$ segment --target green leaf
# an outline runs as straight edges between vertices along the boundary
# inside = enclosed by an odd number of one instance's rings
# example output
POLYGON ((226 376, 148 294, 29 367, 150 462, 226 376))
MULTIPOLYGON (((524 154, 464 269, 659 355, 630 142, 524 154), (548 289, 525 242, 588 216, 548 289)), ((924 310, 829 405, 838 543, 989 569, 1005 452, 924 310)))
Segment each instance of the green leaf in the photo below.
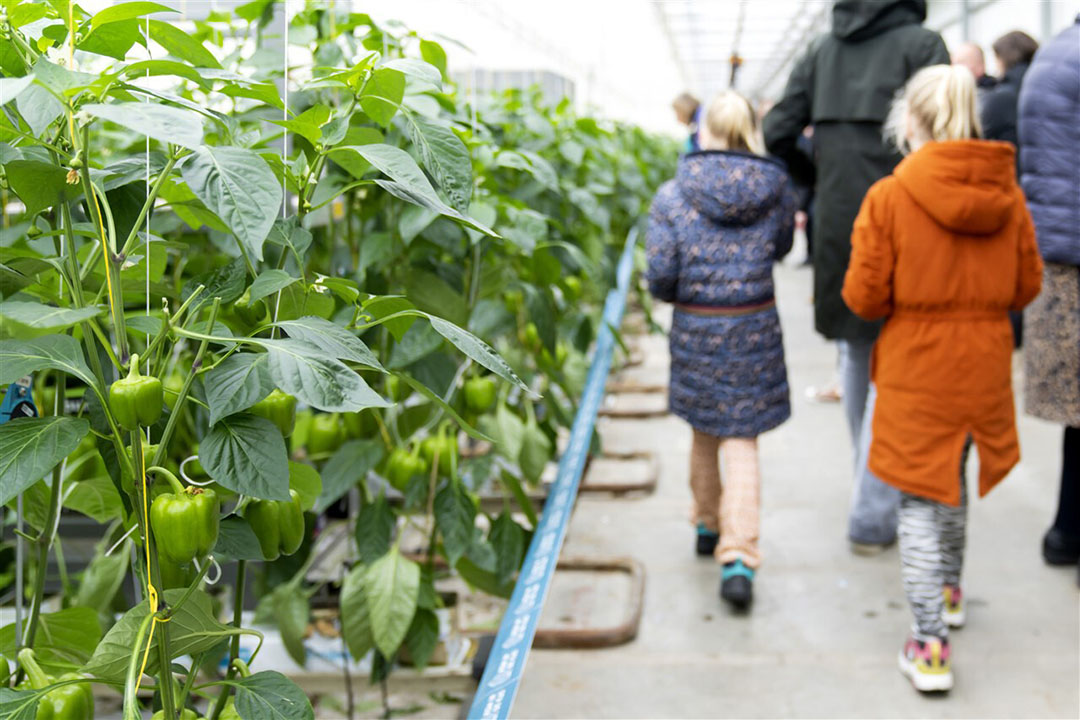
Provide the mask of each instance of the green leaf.
POLYGON ((447 197, 451 206, 461 213, 467 213, 472 194, 472 167, 469 152, 465 145, 449 127, 416 113, 406 112, 407 129, 411 141, 419 151, 423 164, 432 174, 447 197))
POLYGON ((294 118, 287 120, 271 120, 271 122, 307 139, 313 145, 319 144, 322 136, 321 129, 330 119, 331 113, 330 108, 324 105, 315 105, 294 118))
POLYGON ((423 172, 409 154, 399 148, 384 144, 369 144, 371 145, 345 146, 335 149, 334 153, 347 150, 354 151, 391 179, 390 181, 382 179, 374 180, 378 185, 400 199, 422 206, 460 222, 465 225, 493 237, 500 237, 496 232, 447 205, 438 196, 423 172))
POLYGON ((478 440, 491 442, 493 438, 470 425, 456 410, 434 391, 412 376, 407 374, 397 376, 430 401, 436 404, 454 420, 460 428, 472 437, 478 440))
POLYGON ((340 607, 343 635, 350 654, 355 661, 359 661, 373 649, 374 645, 370 615, 364 589, 366 566, 357 564, 346 576, 342 584, 340 596, 340 607))
POLYGON ((518 462, 523 474, 528 481, 534 484, 538 482, 547 464, 552 458, 553 449, 550 438, 535 424, 527 424, 524 429, 521 449, 518 462))
POLYGON ((509 599, 513 591, 514 583, 499 583, 493 571, 482 567, 469 557, 465 556, 461 558, 456 567, 458 574, 470 585, 490 595, 509 599))
MULTIPOLYGON (((95 306, 90 306, 82 308, 58 308, 33 301, 17 300, 0 301, 0 317, 30 328, 56 330, 64 329, 101 314, 102 308, 95 306)), ((0 321, 0 333, 4 322, 0 321)))
MULTIPOLYGON (((33 646, 36 659, 48 674, 60 674, 73 671, 81 667, 94 652, 102 636, 102 631, 96 611, 87 607, 73 607, 51 613, 44 613, 39 616, 39 625, 33 646)), ((14 623, 0 628, 0 652, 13 659, 16 654, 14 623)))
POLYGON ((475 521, 476 509, 464 488, 458 482, 448 482, 437 492, 434 502, 435 517, 443 540, 444 551, 450 566, 454 567, 469 547, 475 531, 475 521))
POLYGON ((380 493, 373 501, 364 505, 361 509, 356 521, 355 537, 359 556, 362 563, 371 564, 381 557, 389 550, 394 529, 396 522, 396 518, 384 494, 380 493))
POLYGON ((94 15, 91 20, 91 28, 95 29, 105 24, 144 16, 149 14, 161 12, 178 12, 168 7, 154 2, 140 1, 121 3, 107 7, 94 15))
POLYGON ((174 24, 157 20, 149 20, 150 32, 150 38, 166 49, 172 55, 197 67, 221 68, 220 64, 212 54, 205 48, 201 42, 193 38, 174 24))
POLYGON ((35 720, 37 716, 37 710, 40 699, 46 694, 47 690, 39 691, 30 690, 22 691, 13 690, 5 686, 0 686, 0 717, 4 720, 35 720))
MULTIPOLYGON (((111 622, 112 616, 112 603, 124 582, 128 571, 130 554, 126 543, 117 548, 110 556, 100 551, 94 557, 84 572, 76 593, 72 601, 76 607, 86 607, 95 610, 100 616, 107 613, 111 622)), ((92 652, 92 648, 87 655, 87 660, 92 652)), ((83 664, 84 660, 77 664, 83 664)))
POLYGON ((463 353, 482 366, 506 380, 518 386, 527 392, 533 394, 502 357, 483 341, 468 331, 448 321, 436 316, 428 316, 433 328, 463 353))
POLYGON ((88 36, 78 42, 77 49, 81 51, 107 56, 121 61, 125 60, 130 49, 143 38, 143 33, 137 20, 129 19, 107 24, 92 30, 88 36))
POLYGON ((236 353, 226 358, 203 376, 210 410, 209 423, 214 426, 221 418, 246 410, 264 398, 274 389, 268 368, 267 355, 263 353, 236 353))
POLYGON ((306 650, 303 643, 310 614, 310 607, 307 597, 295 586, 286 584, 278 587, 272 592, 271 603, 272 613, 287 651, 291 658, 302 667, 306 664, 306 650))
POLYGON ((492 523, 489 537, 496 554, 496 578, 501 585, 507 583, 519 568, 523 559, 525 534, 521 527, 515 522, 509 512, 504 511, 492 523))
POLYGON ((414 562, 403 557, 395 546, 377 561, 367 567, 364 582, 365 599, 369 610, 372 634, 375 646, 387 657, 392 657, 400 646, 410 626, 417 607, 420 579, 420 567, 414 562))
POLYGON ((392 59, 384 63, 381 67, 397 70, 424 83, 432 86, 437 90, 441 90, 442 73, 439 68, 423 60, 405 57, 392 59))
POLYGON ((184 285, 181 292, 181 300, 187 300, 200 284, 204 286, 201 297, 195 301, 190 313, 195 313, 200 305, 216 297, 220 298, 223 305, 231 303, 240 297, 245 289, 247 275, 243 258, 235 258, 226 265, 190 279, 184 285))
MULTIPOLYGON (((218 622, 214 616, 210 597, 205 592, 195 591, 183 605, 173 613, 168 625, 170 649, 174 657, 197 654, 215 647, 228 637, 237 633, 237 629, 218 622)), ((81 671, 105 680, 120 682, 124 680, 135 642, 138 627, 149 611, 148 602, 144 601, 127 611, 105 635, 81 671)), ((155 632, 146 668, 147 674, 156 675, 158 667, 158 645, 162 633, 155 632)), ((163 591, 164 601, 171 606, 176 604, 185 593, 185 588, 163 591)))
POLYGON ((31 85, 35 77, 31 75, 20 77, 6 77, 0 78, 0 105, 5 105, 9 102, 15 100, 20 93, 31 85))
POLYGON ((106 524, 112 520, 121 518, 123 514, 123 504, 118 491, 108 475, 103 474, 79 481, 72 486, 63 503, 64 507, 84 514, 101 524, 106 524))
POLYGON ((374 121, 385 128, 389 126, 390 122, 396 113, 404 95, 405 85, 405 76, 400 71, 388 68, 379 68, 374 71, 364 88, 359 102, 362 110, 374 121))
POLYGON ((66 335, 52 335, 30 340, 0 340, 0 385, 8 384, 33 372, 48 369, 59 370, 78 378, 88 385, 97 385, 85 362, 81 347, 73 337, 66 335))
POLYGON ((300 499, 302 507, 305 511, 312 510, 322 491, 322 480, 317 470, 312 466, 297 462, 289 461, 289 483, 290 489, 296 491, 300 499))
POLYGON ((190 110, 154 103, 129 102, 106 104, 88 104, 81 108, 94 117, 112 122, 140 135, 144 135, 164 143, 172 143, 194 150, 198 150, 203 147, 203 132, 202 117, 190 110))
MULTIPOLYGON (((362 303, 363 310, 377 320, 408 310, 414 309, 413 305, 407 298, 400 296, 385 295, 372 297, 362 303)), ((385 326, 399 343, 415 322, 415 318, 410 316, 401 316, 385 322, 385 326)))
POLYGON ((343 360, 354 362, 379 371, 384 369, 374 354, 360 339, 344 328, 320 317, 308 316, 297 319, 279 322, 275 324, 286 332, 290 338, 316 344, 324 354, 343 360))
POLYGON ((275 671, 265 671, 228 682, 235 690, 235 709, 242 720, 314 720, 314 711, 304 691, 283 675, 275 671))
POLYGON ((19 418, 0 424, 0 476, 4 481, 0 490, 0 505, 5 504, 50 471, 77 447, 82 438, 89 432, 89 423, 83 419, 64 416, 50 416, 34 418, 19 418))
POLYGON ((481 418, 481 429, 490 434, 495 440, 499 453, 509 459, 516 461, 520 454, 523 441, 525 426, 520 417, 508 408, 505 404, 501 404, 496 411, 494 418, 487 416, 481 418))
POLYGON ((233 514, 220 521, 218 539, 212 553, 220 560, 222 557, 237 560, 262 561, 263 557, 258 540, 247 520, 241 516, 233 514))
POLYGON ((278 291, 298 281, 299 278, 293 277, 283 270, 275 269, 270 269, 262 272, 252 283, 249 289, 249 303, 253 303, 278 291))
POLYGON ((81 195, 81 185, 70 185, 66 182, 67 170, 54 164, 33 160, 14 160, 7 163, 4 167, 10 187, 24 204, 26 215, 31 216, 43 210, 81 195))
POLYGON ((205 147, 199 147, 182 169, 182 176, 195 195, 229 227, 254 259, 263 260, 263 246, 278 215, 282 200, 282 189, 269 165, 255 152, 239 147, 205 147))
POLYGON ((381 461, 386 452, 380 440, 368 439, 366 440, 350 440, 342 445, 322 468, 322 491, 312 510, 317 514, 322 512, 365 478, 368 473, 381 461))
POLYGON ((421 56, 423 60, 437 68, 440 72, 444 79, 448 77, 447 72, 447 57, 445 51, 439 43, 428 40, 421 40, 420 45, 421 56))
POLYGON ((199 454, 200 462, 213 480, 223 486, 236 492, 265 500, 289 500, 288 460, 284 441, 276 426, 267 419, 246 414, 225 417, 201 440, 199 454))
POLYGON ((405 279, 405 291, 408 298, 420 309, 460 325, 466 324, 468 320, 469 310, 467 301, 463 294, 458 292, 437 275, 415 268, 410 268, 405 279))
POLYGON ((432 610, 421 608, 417 610, 405 639, 405 645, 412 663, 417 669, 421 670, 426 667, 439 641, 440 629, 438 617, 432 610))
POLYGON ((43 87, 37 84, 32 84, 20 93, 16 101, 17 109, 31 129, 31 133, 35 136, 40 136, 64 111, 64 105, 52 94, 43 87))
POLYGON ((371 389, 361 377, 337 359, 325 354, 308 342, 295 339, 278 340, 259 340, 259 344, 267 349, 270 374, 277 387, 313 407, 329 412, 354 411, 372 407, 390 407, 389 403, 371 389))

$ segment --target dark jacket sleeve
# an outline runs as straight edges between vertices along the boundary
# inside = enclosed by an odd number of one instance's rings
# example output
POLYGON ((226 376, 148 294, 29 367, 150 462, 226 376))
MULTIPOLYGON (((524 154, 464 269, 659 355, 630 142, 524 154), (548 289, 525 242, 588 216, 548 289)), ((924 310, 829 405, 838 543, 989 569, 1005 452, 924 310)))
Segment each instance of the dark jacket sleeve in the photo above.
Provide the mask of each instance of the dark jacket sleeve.
POLYGON ((915 70, 928 66, 942 64, 947 65, 951 64, 951 59, 945 43, 941 35, 934 31, 926 30, 925 38, 923 42, 918 45, 915 70))
POLYGON ((791 175, 800 185, 814 186, 814 162, 798 148, 798 141, 804 129, 811 124, 812 115, 814 54, 817 46, 815 42, 793 68, 781 99, 766 115, 763 122, 763 133, 767 150, 785 162, 791 175))
POLYGON ((650 292, 656 299, 667 302, 675 302, 677 297, 679 269, 678 246, 674 230, 666 211, 665 190, 663 187, 653 201, 650 211, 646 235, 647 279, 650 292))
POLYGON ((987 93, 984 99, 980 118, 983 128, 983 134, 986 139, 1010 142, 1015 146, 1018 140, 1017 135, 1017 94, 1011 87, 1000 86, 987 93))

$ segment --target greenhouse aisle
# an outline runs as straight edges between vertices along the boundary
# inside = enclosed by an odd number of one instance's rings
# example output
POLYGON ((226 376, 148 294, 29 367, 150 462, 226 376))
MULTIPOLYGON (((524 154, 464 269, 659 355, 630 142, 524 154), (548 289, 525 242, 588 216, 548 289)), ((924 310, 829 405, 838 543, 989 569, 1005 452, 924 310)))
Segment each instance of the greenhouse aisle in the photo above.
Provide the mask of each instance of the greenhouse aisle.
MULTIPOLYGON (((537 650, 532 653, 513 714, 517 718, 635 717, 1079 717, 1077 573, 1044 566, 1038 548, 1056 499, 1061 429, 1021 416, 1020 430, 1024 460, 999 489, 973 506, 965 587, 969 600, 969 626, 953 635, 956 688, 945 698, 921 698, 897 671, 895 658, 910 620, 901 588, 896 547, 875 558, 853 557, 845 541, 845 519, 850 487, 849 445, 840 405, 813 404, 805 398, 806 386, 827 381, 835 363, 834 349, 812 331, 809 269, 786 266, 778 270, 779 300, 785 333, 794 410, 793 419, 762 439, 764 565, 758 576, 755 607, 749 617, 734 616, 718 601, 718 567, 692 554, 686 460, 690 434, 679 419, 605 421, 602 430, 608 448, 645 449, 660 453, 661 469, 658 491, 644 499, 581 497, 563 555, 629 555, 644 563, 647 575, 644 616, 635 642, 609 650, 537 650)), ((633 372, 636 379, 667 380, 665 338, 654 335, 646 340, 646 364, 633 372)))

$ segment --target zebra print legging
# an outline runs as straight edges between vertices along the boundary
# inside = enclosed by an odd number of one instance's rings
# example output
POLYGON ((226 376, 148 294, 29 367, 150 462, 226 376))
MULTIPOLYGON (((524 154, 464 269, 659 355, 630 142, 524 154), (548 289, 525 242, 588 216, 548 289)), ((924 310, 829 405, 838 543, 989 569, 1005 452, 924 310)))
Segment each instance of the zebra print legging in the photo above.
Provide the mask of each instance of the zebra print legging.
POLYGON ((944 602, 943 585, 959 585, 965 550, 967 494, 963 473, 961 473, 961 504, 955 507, 907 493, 901 495, 898 517, 898 533, 903 585, 915 619, 915 630, 920 636, 947 637, 947 627, 943 619, 944 602))

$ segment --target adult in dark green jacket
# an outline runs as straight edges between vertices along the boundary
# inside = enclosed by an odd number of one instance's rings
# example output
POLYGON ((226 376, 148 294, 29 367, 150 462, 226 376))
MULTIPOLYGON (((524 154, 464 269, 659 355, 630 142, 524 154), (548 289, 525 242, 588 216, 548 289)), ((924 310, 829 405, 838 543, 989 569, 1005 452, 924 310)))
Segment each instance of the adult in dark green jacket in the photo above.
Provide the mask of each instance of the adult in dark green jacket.
POLYGON ((883 140, 882 129, 895 95, 915 72, 924 66, 951 62, 944 42, 938 34, 920 26, 926 16, 926 0, 837 0, 832 9, 832 31, 815 39, 792 71, 782 98, 763 120, 767 150, 787 161, 791 174, 804 181, 813 177, 816 205, 813 245, 815 324, 821 335, 838 341, 846 413, 855 448, 856 487, 848 536, 858 548, 888 544, 895 539, 897 495, 866 470, 866 453, 859 450, 869 446, 869 430, 863 431, 869 384, 869 357, 880 324, 862 321, 849 310, 840 296, 850 254, 850 233, 864 196, 872 184, 892 171, 901 156, 883 140), (813 124, 816 155, 812 162, 798 151, 797 141, 805 127, 813 124))

